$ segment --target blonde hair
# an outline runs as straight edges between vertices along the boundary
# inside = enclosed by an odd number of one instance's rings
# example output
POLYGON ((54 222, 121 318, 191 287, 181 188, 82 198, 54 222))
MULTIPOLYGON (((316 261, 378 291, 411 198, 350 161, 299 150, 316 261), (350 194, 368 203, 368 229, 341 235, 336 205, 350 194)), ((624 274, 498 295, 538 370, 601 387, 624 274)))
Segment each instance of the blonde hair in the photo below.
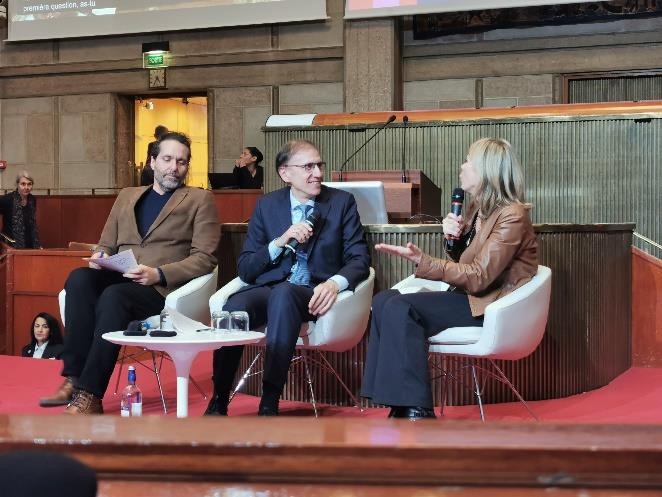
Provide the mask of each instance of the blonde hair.
POLYGON ((16 176, 16 180, 15 181, 17 187, 19 183, 21 179, 21 178, 25 178, 34 184, 34 180, 30 173, 28 171, 24 170, 23 171, 19 171, 16 176))
POLYGON ((470 147, 468 153, 468 159, 474 167, 479 178, 479 184, 475 196, 480 206, 481 214, 486 217, 492 213, 495 208, 516 203, 522 204, 529 208, 530 204, 525 204, 524 193, 524 176, 518 159, 511 144, 504 139, 492 138, 482 138, 473 143, 470 147))

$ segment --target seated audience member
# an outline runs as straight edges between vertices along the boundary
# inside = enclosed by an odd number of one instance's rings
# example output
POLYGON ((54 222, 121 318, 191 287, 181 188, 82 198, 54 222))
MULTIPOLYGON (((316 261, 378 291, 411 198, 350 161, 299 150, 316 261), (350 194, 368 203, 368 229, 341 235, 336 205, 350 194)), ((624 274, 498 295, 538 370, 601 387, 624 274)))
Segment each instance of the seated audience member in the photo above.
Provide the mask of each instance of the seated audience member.
POLYGON ((169 131, 168 128, 162 125, 158 125, 155 129, 154 134, 155 141, 149 142, 147 149, 147 156, 141 173, 140 186, 151 186, 154 181, 154 172, 151 163, 151 158, 154 154, 155 148, 158 144, 159 139, 169 131))
POLYGON ((190 139, 178 132, 170 132, 161 137, 152 157, 154 180, 153 186, 124 188, 118 195, 107 220, 98 244, 98 251, 91 257, 89 268, 78 268, 71 272, 66 282, 65 333, 62 376, 66 379, 53 397, 41 398, 40 405, 44 407, 69 404, 65 412, 75 414, 103 413, 102 399, 113 371, 120 347, 101 338, 105 332, 125 329, 130 321, 143 319, 159 313, 163 309, 166 296, 193 278, 212 272, 217 263, 215 253, 220 239, 220 229, 212 193, 201 189, 184 186, 190 160, 190 139), (130 249, 134 252, 138 265, 124 274, 100 269, 94 260, 130 249))
POLYGON ((97 495, 97 476, 94 470, 70 456, 56 452, 38 451, 15 451, 0 455, 0 481, 2 481, 2 497, 93 497, 97 495))
POLYGON ((63 350, 63 342, 61 330, 57 319, 48 313, 43 312, 36 315, 33 320, 30 332, 32 336, 31 343, 23 347, 21 353, 22 357, 28 357, 48 359, 59 359, 63 350))
POLYGON ((376 250, 401 257, 416 263, 416 277, 447 282, 451 285, 449 291, 402 294, 395 290, 385 290, 373 298, 371 328, 361 394, 376 403, 392 407, 388 417, 416 419, 435 418, 428 369, 428 338, 450 327, 482 326, 483 316, 486 306, 529 281, 538 270, 537 242, 529 217, 529 205, 524 202, 524 177, 511 145, 503 139, 484 138, 472 144, 460 172, 460 185, 473 199, 466 211, 466 215, 459 216, 449 213, 443 221, 447 259, 438 259, 424 253, 412 242, 403 247, 384 244, 375 245, 376 250), (450 248, 448 242, 451 237, 459 237, 450 248))
POLYGON ((261 189, 263 185, 263 167, 258 164, 263 160, 263 155, 257 147, 245 147, 240 156, 235 162, 235 166, 233 170, 236 185, 241 189, 261 189))
POLYGON ((3 218, 3 234, 7 236, 6 240, 15 248, 23 248, 32 249, 41 247, 36 219, 36 199, 31 193, 34 181, 30 173, 26 171, 20 171, 16 177, 16 190, 0 197, 0 213, 3 218))
MULTIPOLYGON (((324 315, 335 302, 338 292, 353 288, 369 275, 370 259, 355 201, 351 194, 321 185, 325 165, 315 145, 308 141, 296 140, 287 143, 276 156, 276 171, 288 186, 267 194, 259 199, 249 223, 247 238, 238 259, 238 274, 249 286, 230 297, 224 308, 228 311, 248 311, 252 329, 268 324, 263 380, 263 391, 258 414, 265 416, 277 415, 279 402, 302 323, 324 315), (320 215, 314 230, 303 221, 313 209, 320 215), (294 253, 286 250, 285 245, 292 238, 300 244, 294 253)), ((205 415, 226 415, 232 384, 244 346, 222 347, 214 352, 213 376, 215 393, 206 410, 205 415)))

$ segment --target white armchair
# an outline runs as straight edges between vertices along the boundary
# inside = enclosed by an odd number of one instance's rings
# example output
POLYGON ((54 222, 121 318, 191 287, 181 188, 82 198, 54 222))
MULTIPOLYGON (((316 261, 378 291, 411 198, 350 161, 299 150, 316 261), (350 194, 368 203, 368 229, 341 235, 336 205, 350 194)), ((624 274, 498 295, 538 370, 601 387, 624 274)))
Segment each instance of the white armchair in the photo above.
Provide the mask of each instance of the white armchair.
MULTIPOLYGON (((371 267, 368 278, 360 283, 353 292, 348 290, 341 292, 333 306, 326 314, 315 321, 306 322, 302 324, 296 348, 302 352, 301 359, 306 367, 306 371, 315 416, 318 416, 314 392, 308 366, 308 361, 312 360, 333 374, 358 408, 359 401, 342 380, 321 352, 344 352, 357 345, 364 335, 368 322, 373 292, 375 272, 371 267), (313 351, 317 352, 318 361, 306 355, 304 351, 313 351)), ((209 308, 211 312, 222 310, 229 297, 247 285, 237 277, 228 283, 214 294, 209 300, 209 308)), ((252 375, 252 368, 260 356, 258 354, 240 380, 235 388, 233 395, 239 390, 247 378, 252 375)), ((268 332, 268 326, 261 330, 254 330, 268 332)))
MULTIPOLYGON (((547 321, 551 291, 551 270, 544 266, 538 266, 537 274, 531 280, 511 293, 487 306, 482 327, 461 327, 449 328, 429 338, 430 352, 456 356, 465 356, 471 358, 472 375, 481 418, 484 422, 484 413, 480 389, 477 378, 477 369, 507 385, 535 419, 537 417, 507 377, 494 361, 495 359, 508 360, 516 360, 528 356, 537 348, 543 337, 547 321), (478 367, 476 359, 487 359, 494 370, 490 371, 478 367)), ((419 279, 411 276, 392 287, 404 293, 429 290, 443 291, 448 287, 445 283, 419 279)))
MULTIPOLYGON (((165 306, 172 308, 192 319, 205 323, 209 322, 209 312, 207 302, 216 289, 217 283, 218 266, 212 272, 193 279, 168 295, 165 300, 165 306)), ((160 377, 160 367, 164 356, 162 352, 149 351, 152 358, 152 367, 139 361, 136 363, 155 373, 160 393, 164 413, 168 413, 160 377), (160 354, 160 359, 157 363, 156 354, 160 354)), ((117 393, 119 381, 124 364, 127 360, 135 358, 138 354, 125 353, 127 348, 123 347, 119 357, 120 369, 116 381, 114 393, 117 393)), ((66 327, 65 318, 65 302, 66 292, 63 288, 58 296, 58 300, 62 322, 66 327)), ((159 315, 147 319, 154 328, 159 326, 159 315)), ((207 397, 192 377, 191 381, 205 399, 207 397)))

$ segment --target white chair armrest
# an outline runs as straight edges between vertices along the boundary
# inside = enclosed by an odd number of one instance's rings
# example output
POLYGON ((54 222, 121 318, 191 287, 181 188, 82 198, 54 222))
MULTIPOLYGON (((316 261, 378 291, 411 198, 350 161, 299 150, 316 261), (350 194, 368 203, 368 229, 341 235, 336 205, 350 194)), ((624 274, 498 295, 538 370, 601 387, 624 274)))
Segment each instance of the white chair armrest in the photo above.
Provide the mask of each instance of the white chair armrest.
POLYGON ((169 307, 175 309, 182 314, 191 319, 205 323, 209 323, 209 311, 207 303, 210 295, 214 292, 216 288, 218 267, 216 267, 213 272, 193 279, 176 290, 167 295, 165 302, 165 307, 169 307))
POLYGON ((60 313, 62 324, 66 326, 65 319, 65 306, 66 294, 66 290, 63 289, 59 292, 58 297, 58 301, 60 313))
POLYGON ((414 293, 422 291, 446 291, 450 285, 442 281, 418 278, 413 274, 394 285, 392 289, 398 290, 402 293, 414 293))
POLYGON ((236 277, 213 294, 209 299, 209 308, 210 312, 221 311, 223 307, 231 295, 232 295, 249 284, 244 282, 238 277, 236 277))
POLYGON ((309 335, 302 337, 303 347, 322 347, 328 351, 344 351, 356 345, 361 339, 366 329, 369 316, 373 290, 375 273, 371 267, 368 278, 359 284, 353 292, 348 290, 341 292, 330 310, 315 322, 309 322, 309 335))

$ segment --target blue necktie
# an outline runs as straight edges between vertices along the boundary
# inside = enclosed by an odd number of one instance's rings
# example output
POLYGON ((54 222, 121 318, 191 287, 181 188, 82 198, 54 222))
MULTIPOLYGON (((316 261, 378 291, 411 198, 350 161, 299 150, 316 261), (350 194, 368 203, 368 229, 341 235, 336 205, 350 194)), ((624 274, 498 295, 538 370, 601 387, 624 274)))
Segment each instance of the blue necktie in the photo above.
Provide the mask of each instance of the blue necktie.
MULTIPOLYGON (((310 280, 310 273, 307 264, 307 243, 305 244, 301 244, 297 247, 296 254, 296 263, 293 268, 293 271, 289 279, 290 283, 297 285, 305 286, 309 284, 310 280)), ((306 219, 307 214, 313 208, 310 205, 300 204, 295 209, 300 216, 296 222, 300 222, 306 219)))

